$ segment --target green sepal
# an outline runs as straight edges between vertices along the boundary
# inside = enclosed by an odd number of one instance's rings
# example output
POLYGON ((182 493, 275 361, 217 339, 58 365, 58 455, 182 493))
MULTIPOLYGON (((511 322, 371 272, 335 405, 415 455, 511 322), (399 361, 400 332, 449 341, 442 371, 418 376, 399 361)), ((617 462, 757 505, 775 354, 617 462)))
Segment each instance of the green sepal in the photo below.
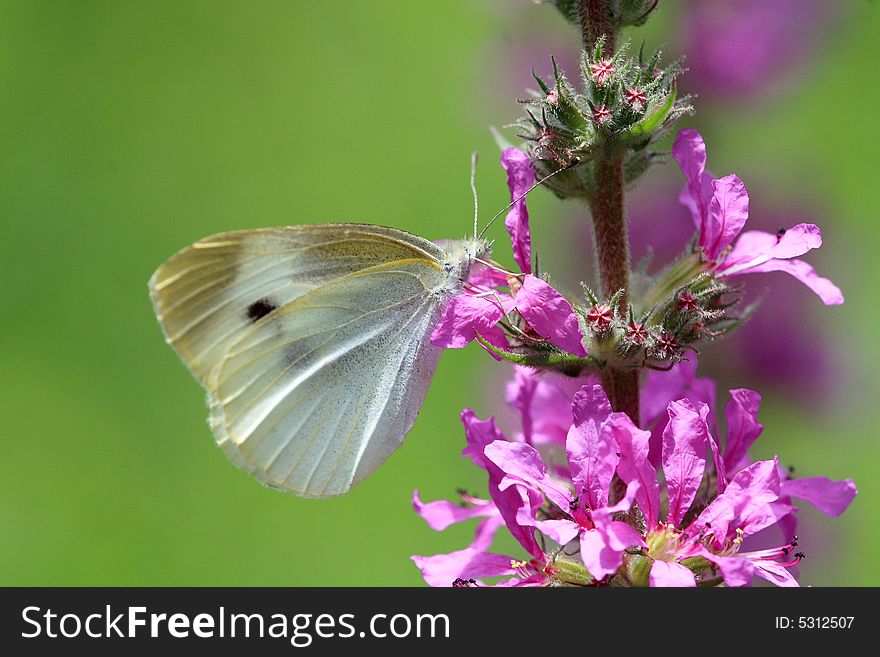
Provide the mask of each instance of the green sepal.
MULTIPOLYGON (((550 92, 549 88, 542 78, 538 75, 534 69, 532 69, 531 74, 533 78, 537 83, 545 96, 550 92)), ((555 61, 554 64, 555 67, 555 61)))
POLYGON ((557 350, 527 354, 520 354, 503 350, 498 348, 487 341, 478 333, 476 333, 476 340, 491 353, 504 360, 519 365, 542 368, 551 368, 556 369, 564 373, 576 376, 586 369, 598 370, 602 369, 602 364, 589 356, 582 358, 557 350))
POLYGON ((565 585, 586 586, 594 585, 595 580, 589 573, 581 561, 573 559, 563 554, 557 554, 552 561, 552 566, 556 571, 553 576, 556 581, 565 585))
POLYGON ((646 587, 650 585, 649 577, 651 568, 653 564, 653 559, 645 554, 633 554, 625 553, 623 567, 631 586, 636 587, 646 587))

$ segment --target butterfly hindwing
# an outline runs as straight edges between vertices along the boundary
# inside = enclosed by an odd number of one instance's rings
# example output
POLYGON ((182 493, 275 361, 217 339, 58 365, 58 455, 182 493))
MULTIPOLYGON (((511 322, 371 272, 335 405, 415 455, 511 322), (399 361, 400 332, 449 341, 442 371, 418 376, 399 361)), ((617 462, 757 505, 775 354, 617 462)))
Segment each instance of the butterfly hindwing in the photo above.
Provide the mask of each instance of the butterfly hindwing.
POLYGON ((212 426, 219 442, 231 459, 269 485, 313 498, 343 493, 379 465, 401 443, 423 401, 440 352, 426 338, 440 308, 424 284, 432 279, 430 265, 417 262, 379 268, 328 283, 296 300, 238 342, 218 368, 216 386, 211 394, 212 426))

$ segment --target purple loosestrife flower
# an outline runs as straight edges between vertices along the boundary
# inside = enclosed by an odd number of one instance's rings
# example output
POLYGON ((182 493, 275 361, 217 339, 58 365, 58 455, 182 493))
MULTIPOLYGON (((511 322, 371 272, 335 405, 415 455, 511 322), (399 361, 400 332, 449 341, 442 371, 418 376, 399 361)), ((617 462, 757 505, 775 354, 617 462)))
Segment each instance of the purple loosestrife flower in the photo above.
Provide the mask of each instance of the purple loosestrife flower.
MULTIPOLYGON (((708 449, 714 456, 717 481, 724 481, 724 473, 718 455, 718 449, 706 423, 708 409, 703 403, 696 406, 685 399, 668 405, 669 420, 663 433, 662 464, 668 503, 666 518, 660 518, 660 488, 656 485, 645 485, 641 498, 635 498, 644 516, 648 549, 646 554, 650 559, 649 583, 653 586, 696 586, 694 573, 706 565, 718 570, 724 583, 733 586, 748 586, 755 575, 781 585, 797 585, 786 568, 797 563, 801 557, 785 560, 794 542, 769 551, 741 552, 740 548, 745 538, 775 524, 795 510, 781 497, 779 471, 776 459, 754 463, 738 472, 727 486, 717 486, 718 494, 710 501, 705 493, 701 493, 707 468, 706 454, 708 449)), ((656 483, 657 472, 649 460, 646 440, 621 446, 621 462, 617 469, 624 481, 633 480, 656 483)))
POLYGON ((613 514, 629 509, 638 486, 631 486, 623 500, 613 507, 606 505, 617 461, 612 432, 637 430, 625 414, 613 413, 601 386, 585 386, 576 396, 577 414, 566 441, 571 477, 569 484, 549 474, 538 451, 528 444, 508 441, 491 420, 481 421, 469 409, 462 413, 468 444, 463 454, 489 473, 489 491, 497 516, 481 500, 466 509, 442 501, 424 504, 414 494, 414 507, 432 528, 441 530, 453 523, 473 517, 490 516, 479 525, 473 544, 463 550, 430 557, 414 556, 413 560, 429 584, 449 586, 455 581, 513 575, 517 578, 502 583, 506 585, 546 585, 561 571, 557 548, 553 556, 544 551, 548 539, 562 546, 578 538, 595 560, 594 569, 617 570, 625 547, 644 544, 642 538, 630 525, 613 519, 613 514), (511 533, 532 557, 526 561, 487 552, 490 542, 485 539, 495 517, 501 517, 511 533), (558 518, 542 518, 546 504, 556 505, 558 518), (572 493, 572 489, 582 490, 582 498, 572 493), (540 530, 541 541, 535 540, 535 529, 540 530))
POLYGON ((616 433, 639 431, 624 413, 612 413, 607 397, 599 385, 587 385, 576 394, 572 408, 573 420, 566 438, 565 448, 570 476, 563 482, 549 473, 539 452, 529 445, 498 440, 485 447, 484 453, 505 475, 501 482, 501 488, 518 488, 523 498, 546 499, 552 510, 551 517, 544 519, 548 512, 542 505, 528 509, 522 506, 517 518, 520 525, 533 526, 561 547, 576 539, 579 543, 581 558, 592 576, 598 579, 612 573, 621 565, 623 552, 628 546, 644 545, 643 539, 631 525, 613 519, 613 514, 629 510, 638 489, 638 484, 631 485, 623 499, 615 505, 609 506, 610 489, 618 460, 615 439, 616 433))
MULTIPOLYGON (((510 313, 517 312, 538 339, 542 339, 578 357, 585 357, 584 337, 571 305, 564 296, 544 280, 531 274, 531 242, 528 213, 524 198, 516 201, 509 211, 505 224, 511 238, 514 258, 523 273, 508 277, 497 268, 487 267, 476 268, 463 293, 453 298, 446 307, 440 322, 433 330, 431 340, 434 345, 445 348, 462 348, 479 335, 488 342, 501 349, 509 347, 504 331, 497 325, 510 313)), ((501 160, 506 172, 512 200, 516 199, 531 187, 536 176, 528 158, 520 149, 508 148, 503 151, 501 160)))
MULTIPOLYGON (((815 311, 812 294, 790 277, 770 276, 761 280, 759 286, 750 285, 744 290, 741 305, 747 307, 765 298, 773 302, 764 304, 734 331, 725 336, 723 351, 703 350, 700 364, 702 373, 718 380, 719 385, 745 382, 756 387, 782 391, 789 399, 814 406, 827 404, 840 380, 842 364, 836 353, 837 345, 827 338, 825 325, 817 322, 791 320, 808 316, 815 311), (726 357, 728 353, 737 353, 737 359, 726 357)), ((677 201, 678 184, 670 175, 658 175, 638 188, 629 199, 630 237, 634 261, 640 261, 651 253, 653 262, 662 263, 674 260, 681 252, 681 247, 693 234, 690 212, 677 201), (657 225, 662 225, 665 230, 657 231, 657 225)), ((775 233, 779 227, 796 223, 791 219, 815 212, 816 202, 800 200, 795 207, 784 198, 779 205, 764 189, 757 203, 769 210, 749 218, 750 224, 757 223, 759 228, 775 233)), ((582 234, 576 239, 581 244, 591 239, 582 234)))
POLYGON ((792 496, 806 500, 827 514, 837 516, 844 512, 858 492, 852 480, 835 481, 822 477, 791 479, 774 458, 772 472, 768 471, 770 461, 752 462, 747 451, 761 435, 764 426, 757 419, 761 397, 751 389, 730 390, 730 400, 725 409, 728 432, 723 457, 712 435, 709 408, 703 403, 694 404, 686 400, 669 404, 669 420, 663 431, 663 469, 669 493, 669 511, 666 524, 647 536, 650 557, 668 561, 658 572, 660 576, 684 576, 677 564, 695 555, 701 556, 718 567, 727 583, 735 585, 756 575, 780 585, 797 585, 786 569, 799 560, 788 558, 797 540, 769 550, 741 551, 743 540, 774 523, 789 536, 795 535, 797 508, 792 505, 792 496), (714 483, 719 496, 684 530, 677 530, 683 516, 682 510, 694 501, 698 472, 701 480, 705 465, 704 455, 708 444, 714 463, 714 483), (763 509, 753 504, 765 498, 763 509), (700 537, 699 546, 693 542, 695 533, 700 537))
MULTIPOLYGON (((747 453, 761 435, 764 427, 758 420, 761 398, 759 393, 746 389, 734 389, 729 391, 730 398, 724 409, 727 431, 723 454, 712 436, 718 434, 717 425, 712 411, 715 397, 714 386, 708 386, 709 380, 694 378, 690 372, 682 368, 676 377, 666 378, 662 387, 655 384, 645 388, 653 393, 646 396, 647 400, 664 398, 663 387, 675 387, 687 393, 687 401, 694 407, 700 409, 707 432, 707 441, 713 456, 717 489, 719 493, 724 492, 731 477, 754 463, 747 453)), ((793 497, 805 500, 827 515, 838 516, 844 512, 857 494, 856 486, 852 480, 833 481, 824 477, 812 477, 793 479, 787 471, 779 467, 781 494, 785 497, 793 497)), ((654 437, 660 432, 665 439, 671 416, 654 423, 654 437)))
POLYGON ((651 462, 652 432, 637 428, 625 414, 614 413, 601 386, 588 382, 571 395, 562 377, 544 376, 520 367, 508 389, 508 400, 521 416, 523 432, 510 441, 491 420, 478 420, 470 409, 462 413, 468 443, 463 453, 489 474, 489 501, 463 495, 461 505, 441 500, 425 504, 414 494, 414 507, 436 531, 471 518, 481 518, 473 543, 462 551, 413 559, 430 585, 486 584, 488 579, 501 578, 500 585, 601 584, 626 572, 633 582, 661 586, 694 586, 699 583, 747 586, 756 576, 780 585, 797 585, 788 569, 800 561, 796 537, 770 549, 746 550, 744 540, 774 525, 793 537, 794 497, 809 501, 828 514, 840 515, 857 493, 851 480, 836 482, 820 477, 789 480, 776 459, 751 462, 747 452, 764 429, 757 419, 760 397, 750 390, 733 390, 725 411, 728 433, 723 453, 715 439, 710 406, 694 398, 704 384, 685 367, 653 382, 648 414, 666 395, 684 393, 693 396, 666 403, 662 416, 652 421, 662 429, 659 463, 651 462), (528 555, 523 559, 489 552, 492 535, 504 525, 528 555), (616 477, 626 489, 614 493, 616 477), (564 466, 554 454, 564 450, 564 466))
MULTIPOLYGON (((757 392, 746 389, 734 389, 729 392, 731 398, 724 410, 727 426, 726 445, 718 472, 718 489, 723 490, 729 477, 752 464, 748 451, 764 430, 757 417, 762 397, 757 392)), ((806 501, 825 514, 831 516, 839 516, 847 509, 857 494, 855 483, 850 479, 835 481, 825 477, 814 477, 792 478, 789 470, 779 467, 780 492, 784 502, 790 504, 792 497, 806 501)), ((796 531, 796 517, 793 512, 785 521, 786 528, 792 536, 796 531)))
POLYGON ((843 294, 830 280, 820 277, 808 263, 795 258, 821 245, 821 233, 815 224, 800 224, 774 234, 758 231, 750 231, 740 234, 748 218, 749 197, 742 182, 734 173, 717 180, 706 172, 706 151, 703 139, 695 130, 687 129, 678 133, 672 152, 687 180, 687 184, 679 199, 690 210, 698 232, 698 245, 708 271, 719 281, 740 274, 783 271, 798 279, 817 294, 827 306, 843 303, 843 294))

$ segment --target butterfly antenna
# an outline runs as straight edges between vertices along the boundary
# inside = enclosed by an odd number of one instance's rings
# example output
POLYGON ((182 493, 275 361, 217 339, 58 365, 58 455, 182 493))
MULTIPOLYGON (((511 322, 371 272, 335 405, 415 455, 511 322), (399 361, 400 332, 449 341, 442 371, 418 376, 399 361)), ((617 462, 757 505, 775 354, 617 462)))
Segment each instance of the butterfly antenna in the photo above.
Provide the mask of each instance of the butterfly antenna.
POLYGON ((481 238, 491 226, 495 220, 507 211, 516 203, 526 197, 529 193, 552 177, 558 174, 568 170, 580 164, 579 158, 574 158, 570 163, 559 169, 549 174, 536 182, 525 192, 514 199, 504 208, 495 215, 479 233, 478 238, 481 238))
POLYGON ((477 151, 473 151, 471 155, 471 165, 470 184, 473 196, 474 204, 474 238, 477 239, 478 223, 478 213, 479 209, 478 196, 475 181, 477 164, 478 160, 478 155, 477 151))

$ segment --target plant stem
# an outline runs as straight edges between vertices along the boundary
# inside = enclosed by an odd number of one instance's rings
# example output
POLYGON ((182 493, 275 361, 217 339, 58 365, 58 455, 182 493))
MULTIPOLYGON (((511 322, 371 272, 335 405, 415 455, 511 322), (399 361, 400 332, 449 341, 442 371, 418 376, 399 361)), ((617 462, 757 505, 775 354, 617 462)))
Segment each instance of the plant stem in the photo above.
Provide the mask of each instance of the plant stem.
MULTIPOLYGON (((598 156, 594 161, 594 192, 588 203, 593 224, 601 289, 607 299, 620 290, 624 290, 617 309, 624 317, 628 306, 630 260, 629 245, 624 208, 624 182, 622 153, 606 153, 598 156)), ((602 384, 615 411, 626 413, 635 424, 639 425, 639 370, 623 370, 610 367, 602 371, 602 384)), ((607 0, 579 0, 579 12, 585 49, 592 50, 598 37, 605 37, 603 56, 613 55, 616 42, 607 0)))
POLYGON ((616 48, 616 41, 615 34, 611 26, 610 13, 607 0, 579 0, 579 15, 584 45, 586 49, 590 50, 594 47, 597 40, 603 35, 606 39, 603 50, 604 56, 609 56, 613 54, 616 48))
POLYGON ((624 189, 622 165, 622 158, 618 156, 607 158, 600 156, 594 161, 595 181, 595 192, 588 203, 593 222, 602 294, 608 298, 619 290, 624 289, 618 308, 621 313, 625 312, 628 304, 628 295, 630 262, 628 234, 624 210, 624 189))

